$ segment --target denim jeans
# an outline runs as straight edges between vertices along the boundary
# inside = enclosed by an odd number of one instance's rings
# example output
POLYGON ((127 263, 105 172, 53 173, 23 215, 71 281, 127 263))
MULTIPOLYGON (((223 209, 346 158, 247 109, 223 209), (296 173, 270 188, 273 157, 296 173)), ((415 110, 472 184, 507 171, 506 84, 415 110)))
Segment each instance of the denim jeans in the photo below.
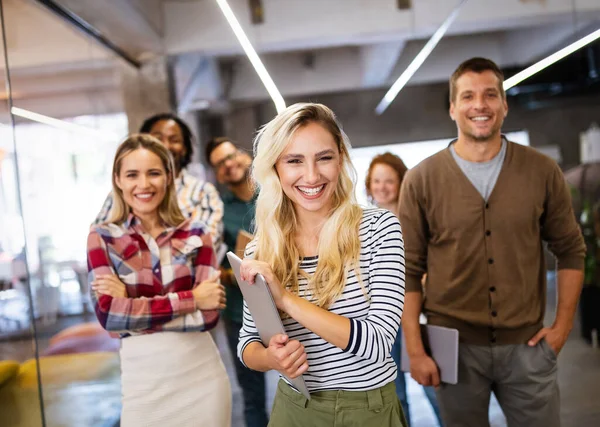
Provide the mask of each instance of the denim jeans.
MULTIPOLYGON (((398 370, 398 374, 395 381, 396 387, 396 392, 402 406, 409 427, 411 423, 407 393, 405 373, 400 370, 401 347, 402 343, 402 329, 400 328, 391 350, 391 355, 397 366, 398 370)), ((440 427, 443 427, 440 411, 434 388, 430 386, 423 387, 426 396, 431 405, 440 427)))
POLYGON ((247 427, 266 427, 268 423, 268 418, 266 408, 266 397, 265 374, 261 372, 254 371, 247 368, 242 364, 237 356, 237 346, 239 339, 239 331, 242 325, 229 319, 224 318, 228 344, 234 361, 237 379, 242 391, 244 402, 244 416, 247 427))

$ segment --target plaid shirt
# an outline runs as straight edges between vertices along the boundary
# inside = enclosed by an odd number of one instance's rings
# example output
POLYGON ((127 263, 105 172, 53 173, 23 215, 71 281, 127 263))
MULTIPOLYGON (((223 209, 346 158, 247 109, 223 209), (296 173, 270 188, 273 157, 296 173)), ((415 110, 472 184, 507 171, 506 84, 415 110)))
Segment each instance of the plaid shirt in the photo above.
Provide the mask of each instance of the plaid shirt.
POLYGON ((167 228, 156 240, 144 231, 136 216, 131 215, 123 225, 107 224, 92 227, 88 237, 87 249, 88 255, 88 280, 90 284, 99 275, 116 274, 126 286, 128 298, 115 298, 90 291, 99 322, 107 330, 124 336, 162 331, 205 331, 215 326, 218 319, 218 311, 203 311, 197 310, 191 290, 215 273, 216 262, 210 239, 203 224, 187 220, 176 227, 167 228))
MULTIPOLYGON (((209 182, 204 182, 191 175, 184 167, 175 181, 178 204, 184 216, 194 221, 199 221, 205 223, 213 239, 213 245, 216 249, 220 245, 222 240, 223 226, 222 222, 223 214, 223 203, 214 185, 209 182)), ((111 191, 107 197, 100 212, 94 222, 94 224, 100 224, 104 223, 108 220, 113 204, 113 195, 111 191)))

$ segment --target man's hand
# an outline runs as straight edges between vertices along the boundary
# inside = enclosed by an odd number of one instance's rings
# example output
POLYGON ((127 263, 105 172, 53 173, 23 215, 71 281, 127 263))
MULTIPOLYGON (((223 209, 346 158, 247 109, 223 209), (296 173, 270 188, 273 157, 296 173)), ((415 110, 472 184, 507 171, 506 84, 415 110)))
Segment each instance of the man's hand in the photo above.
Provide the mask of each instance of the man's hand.
POLYGON ((542 328, 534 337, 529 340, 528 345, 532 347, 537 345, 541 339, 545 339, 549 346, 554 351, 557 356, 562 349, 565 344, 568 337, 570 331, 553 325, 551 328, 546 327, 542 328))
POLYGON ((421 356, 414 356, 410 357, 410 372, 413 379, 423 386, 432 386, 437 387, 440 383, 440 376, 438 367, 432 358, 425 354, 421 356))

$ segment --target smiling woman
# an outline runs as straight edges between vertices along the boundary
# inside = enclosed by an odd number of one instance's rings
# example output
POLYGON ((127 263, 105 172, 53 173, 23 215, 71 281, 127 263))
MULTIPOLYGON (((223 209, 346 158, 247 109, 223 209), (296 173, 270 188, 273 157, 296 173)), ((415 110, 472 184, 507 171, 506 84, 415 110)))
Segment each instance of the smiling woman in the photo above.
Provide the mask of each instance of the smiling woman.
POLYGON ((129 138, 119 147, 115 156, 112 179, 115 197, 114 208, 107 223, 120 223, 126 220, 129 213, 132 212, 142 220, 151 220, 157 213, 164 222, 171 225, 177 225, 185 220, 178 206, 173 184, 174 180, 174 166, 168 151, 158 140, 147 135, 134 135, 129 138))
POLYGON ((286 334, 275 335, 266 348, 261 342, 251 314, 245 306, 238 350, 239 359, 252 369, 260 371, 276 370, 292 379, 302 374, 312 397, 309 402, 282 379, 279 384, 269 425, 273 427, 352 425, 387 427, 398 427, 406 425, 395 391, 396 366, 389 353, 397 333, 403 308, 404 283, 403 244, 399 221, 393 214, 383 209, 362 209, 355 200, 355 172, 349 157, 349 142, 333 112, 322 104, 295 104, 283 111, 260 131, 255 142, 255 159, 253 165, 253 178, 260 190, 256 205, 256 239, 248 245, 240 272, 242 279, 252 283, 257 273, 265 277, 276 305, 281 310, 286 334))
POLYGON ((302 209, 308 216, 312 213, 322 216, 332 208, 332 195, 335 190, 342 166, 342 160, 334 137, 321 125, 317 123, 310 123, 297 130, 289 145, 285 149, 275 166, 284 192, 288 199, 295 205, 296 209, 302 209))
POLYGON ((116 184, 121 191, 125 201, 131 208, 134 214, 141 218, 146 217, 156 211, 160 203, 164 198, 168 182, 171 177, 167 175, 159 157, 150 151, 144 149, 140 149, 132 152, 122 160, 119 174, 115 176, 116 184))
POLYGON ((375 156, 372 160, 367 171, 365 182, 366 191, 369 198, 372 203, 381 208, 388 209, 396 215, 398 215, 398 202, 402 181, 408 169, 401 158, 389 152, 375 156))
POLYGON ((219 309, 225 308, 225 292, 219 281, 211 239, 204 224, 184 218, 177 204, 174 181, 175 168, 169 151, 158 139, 146 134, 132 135, 118 147, 113 164, 114 207, 109 221, 92 228, 88 237, 88 266, 92 297, 99 322, 108 331, 119 333, 122 339, 120 352, 123 402, 121 426, 195 425, 200 422, 210 426, 225 427, 230 426, 231 396, 229 382, 218 351, 208 331, 216 325, 219 309))

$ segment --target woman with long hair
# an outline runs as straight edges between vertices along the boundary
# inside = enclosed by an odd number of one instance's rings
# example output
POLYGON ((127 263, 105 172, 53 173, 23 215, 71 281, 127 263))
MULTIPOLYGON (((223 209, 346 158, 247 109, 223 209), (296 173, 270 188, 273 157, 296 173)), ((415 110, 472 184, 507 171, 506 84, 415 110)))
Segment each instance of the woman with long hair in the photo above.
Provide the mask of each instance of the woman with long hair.
MULTIPOLYGON (((152 135, 166 147, 173 158, 174 172, 174 181, 178 205, 184 217, 189 218, 193 221, 200 221, 206 224, 215 248, 218 248, 222 240, 223 226, 222 220, 223 214, 223 205, 217 190, 213 184, 197 177, 191 172, 192 164, 193 147, 194 138, 190 128, 182 119, 171 113, 160 113, 147 118, 140 127, 139 133, 152 135)), ((105 200, 101 210, 93 223, 97 224, 105 223, 111 215, 114 203, 112 191, 105 200)))
MULTIPOLYGON (((380 208, 386 209, 398 216, 400 211, 399 199, 402 181, 408 169, 401 158, 391 153, 387 152, 376 156, 372 159, 367 172, 365 183, 368 198, 370 202, 380 208)), ((391 355, 398 367, 398 374, 395 382, 397 395, 401 402, 409 427, 411 423, 405 375, 400 369, 402 337, 402 331, 400 328, 391 351, 391 355)), ((431 405, 440 426, 443 426, 434 387, 429 386, 424 387, 425 394, 431 405)))
POLYGON ((276 305, 281 312, 286 333, 274 336, 267 347, 262 344, 251 315, 246 305, 238 350, 240 360, 250 368, 260 371, 276 370, 292 379, 302 374, 312 398, 308 400, 283 379, 279 382, 269 426, 406 426, 395 391, 396 366, 389 354, 399 327, 403 306, 404 284, 403 241, 399 222, 396 216, 382 209, 362 209, 355 200, 355 172, 349 157, 349 142, 331 110, 320 104, 295 104, 286 109, 261 129, 255 140, 252 177, 260 189, 256 204, 256 222, 255 239, 248 245, 241 270, 242 279, 253 282, 257 273, 263 275, 268 283, 276 305))
POLYGON ((128 137, 118 148, 114 159, 112 176, 114 205, 108 222, 91 228, 87 243, 89 279, 98 320, 105 329, 119 334, 122 339, 120 352, 123 403, 121 426, 209 425, 221 427, 230 425, 231 397, 229 381, 218 351, 208 331, 216 325, 219 309, 226 307, 224 290, 218 279, 211 239, 204 224, 184 218, 177 204, 173 159, 168 150, 153 136, 140 134, 128 137))

